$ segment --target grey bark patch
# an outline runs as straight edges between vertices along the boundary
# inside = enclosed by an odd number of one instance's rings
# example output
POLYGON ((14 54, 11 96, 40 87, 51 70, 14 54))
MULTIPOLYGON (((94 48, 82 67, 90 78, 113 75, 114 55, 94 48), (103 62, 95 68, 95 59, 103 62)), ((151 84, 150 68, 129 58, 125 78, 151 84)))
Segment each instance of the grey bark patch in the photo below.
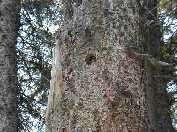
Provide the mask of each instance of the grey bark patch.
POLYGON ((87 26, 85 30, 85 35, 87 38, 91 38, 92 35, 91 30, 91 28, 90 30, 87 26))
POLYGON ((73 0, 74 5, 76 6, 80 6, 82 4, 82 0, 73 0))
POLYGON ((20 0, 0 0, 0 29, 0 40, 1 38, 0 47, 0 97, 0 132, 16 132, 17 130, 17 101, 17 90, 16 61, 15 63, 16 58, 15 47, 17 36, 19 24, 19 16, 18 12, 20 11, 19 5, 20 7, 20 0))

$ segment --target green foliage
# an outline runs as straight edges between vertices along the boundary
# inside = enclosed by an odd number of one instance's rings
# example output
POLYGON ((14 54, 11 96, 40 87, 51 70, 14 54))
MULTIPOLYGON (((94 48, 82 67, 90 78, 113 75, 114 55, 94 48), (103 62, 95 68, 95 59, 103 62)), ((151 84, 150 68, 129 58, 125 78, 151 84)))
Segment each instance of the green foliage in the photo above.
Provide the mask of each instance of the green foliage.
POLYGON ((20 3, 22 4, 21 9, 21 22, 16 50, 17 50, 17 63, 18 73, 19 95, 19 131, 32 131, 35 127, 35 130, 39 131, 43 131, 45 113, 47 102, 48 91, 50 83, 50 76, 52 53, 52 49, 54 45, 54 37, 53 33, 49 29, 52 25, 55 29, 54 23, 57 23, 62 16, 58 10, 58 4, 53 2, 50 3, 46 0, 24 0, 20 3))
POLYGON ((167 90, 169 93, 169 104, 171 109, 169 110, 173 121, 173 124, 176 125, 177 121, 177 108, 176 104, 177 98, 176 100, 177 90, 177 80, 176 76, 177 76, 176 72, 177 60, 177 23, 176 25, 177 17, 177 3, 175 3, 175 0, 160 0, 159 13, 159 17, 161 24, 161 32, 163 36, 163 40, 161 44, 160 55, 160 59, 173 65, 174 66, 174 70, 171 74, 170 72, 171 79, 168 79, 167 90))
MULTIPOLYGON (((172 64, 176 65, 176 61, 175 63, 176 57, 176 51, 177 43, 174 42, 172 38, 171 38, 167 41, 169 42, 167 42, 161 46, 161 51, 160 49, 161 53, 161 59, 167 62, 174 63, 172 64)), ((177 39, 177 38, 173 38, 176 39, 177 39)))

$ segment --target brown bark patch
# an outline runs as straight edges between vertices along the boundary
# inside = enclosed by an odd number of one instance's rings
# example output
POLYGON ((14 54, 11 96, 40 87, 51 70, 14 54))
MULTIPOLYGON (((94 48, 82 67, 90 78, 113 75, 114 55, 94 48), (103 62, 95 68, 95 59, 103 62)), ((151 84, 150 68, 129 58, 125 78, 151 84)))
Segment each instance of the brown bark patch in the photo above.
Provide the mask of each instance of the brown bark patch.
POLYGON ((55 93, 58 93, 58 96, 62 97, 64 94, 64 87, 63 89, 64 81, 64 76, 62 71, 60 71, 56 76, 56 81, 55 82, 56 88, 58 88, 58 90, 56 91, 59 91, 55 93))

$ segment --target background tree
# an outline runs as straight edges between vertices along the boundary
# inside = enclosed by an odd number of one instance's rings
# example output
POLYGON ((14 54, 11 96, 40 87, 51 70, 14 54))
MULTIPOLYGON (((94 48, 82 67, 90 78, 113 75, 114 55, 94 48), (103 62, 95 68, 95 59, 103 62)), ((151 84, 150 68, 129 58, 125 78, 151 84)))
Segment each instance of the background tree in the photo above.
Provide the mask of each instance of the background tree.
POLYGON ((59 31, 58 42, 55 48, 55 58, 53 66, 51 87, 49 99, 47 118, 47 131, 71 131, 77 129, 92 129, 92 131, 121 131, 125 132, 129 131, 138 132, 142 131, 173 132, 174 130, 171 125, 171 121, 169 113, 169 102, 165 87, 167 83, 173 75, 171 74, 175 71, 173 68, 174 64, 163 62, 160 55, 161 38, 160 29, 160 25, 157 14, 157 0, 145 1, 127 1, 123 0, 115 1, 106 1, 100 0, 90 1, 86 0, 76 1, 63 1, 65 17, 65 26, 59 31), (170 78, 166 77, 167 73, 170 78))
POLYGON ((17 115, 17 87, 16 58, 16 53, 15 49, 17 36, 18 35, 19 19, 20 4, 20 0, 1 0, 0 3, 0 54, 0 131, 3 132, 8 132, 17 131, 17 124, 18 120, 17 115))

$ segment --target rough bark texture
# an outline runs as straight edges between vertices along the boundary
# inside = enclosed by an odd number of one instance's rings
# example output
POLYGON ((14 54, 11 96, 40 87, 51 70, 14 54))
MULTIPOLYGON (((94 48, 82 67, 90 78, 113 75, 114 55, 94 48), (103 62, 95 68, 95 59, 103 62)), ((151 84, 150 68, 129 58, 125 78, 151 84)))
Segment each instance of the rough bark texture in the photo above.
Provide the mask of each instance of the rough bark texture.
POLYGON ((65 10, 66 24, 59 32, 57 44, 55 49, 51 85, 47 115, 47 132, 64 132, 81 131, 110 132, 173 132, 170 118, 168 114, 168 104, 166 96, 166 91, 162 89, 161 80, 157 77, 160 73, 160 68, 152 64, 149 60, 149 54, 158 59, 160 38, 158 28, 154 27, 157 23, 156 15, 156 1, 150 0, 143 1, 129 0, 76 0, 73 4, 65 2, 65 7, 69 10, 65 10))
POLYGON ((20 0, 0 0, 0 132, 16 132, 17 130, 17 84, 16 63, 16 48, 15 48, 18 30, 19 17, 18 13, 20 8, 20 0))

